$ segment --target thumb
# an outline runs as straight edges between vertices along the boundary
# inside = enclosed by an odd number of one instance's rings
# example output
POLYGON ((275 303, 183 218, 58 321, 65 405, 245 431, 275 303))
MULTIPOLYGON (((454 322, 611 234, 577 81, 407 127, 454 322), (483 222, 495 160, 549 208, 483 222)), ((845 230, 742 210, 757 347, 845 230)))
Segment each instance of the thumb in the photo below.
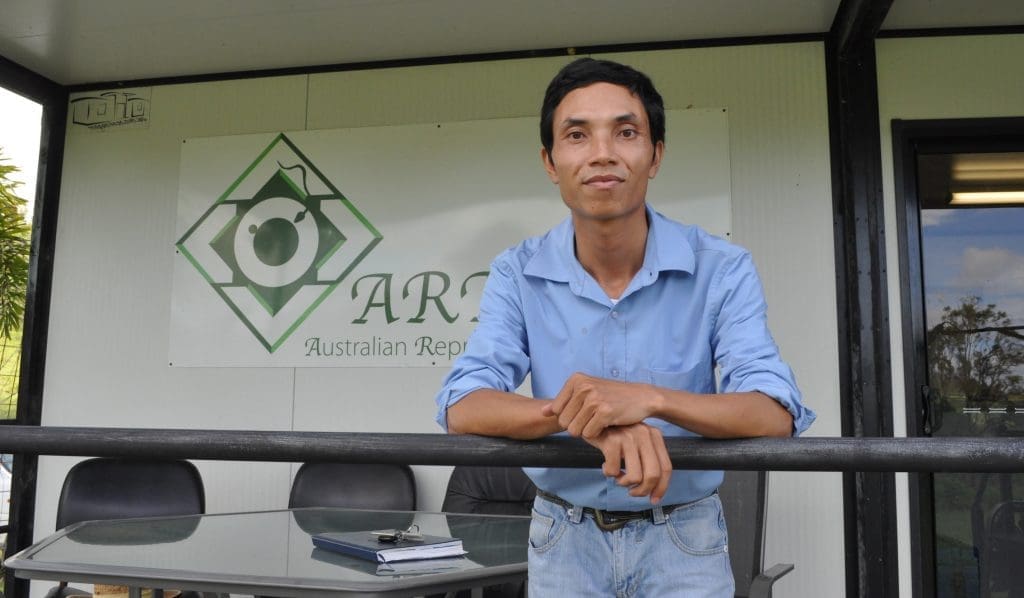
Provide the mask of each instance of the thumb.
POLYGON ((565 408, 565 400, 560 399, 561 393, 560 395, 553 399, 545 401, 542 407, 542 414, 546 416, 560 415, 565 408))

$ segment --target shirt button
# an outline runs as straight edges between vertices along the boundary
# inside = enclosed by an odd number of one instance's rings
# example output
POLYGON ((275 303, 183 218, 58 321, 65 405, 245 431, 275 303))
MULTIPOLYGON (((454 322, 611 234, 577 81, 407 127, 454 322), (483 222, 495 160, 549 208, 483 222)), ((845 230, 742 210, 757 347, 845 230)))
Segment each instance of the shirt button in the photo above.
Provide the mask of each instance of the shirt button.
POLYGON ((611 316, 613 319, 617 319, 619 315, 617 311, 613 311, 611 312, 611 316))
POLYGON ((619 377, 619 371, 617 368, 613 368, 611 371, 611 375, 616 378, 619 377))

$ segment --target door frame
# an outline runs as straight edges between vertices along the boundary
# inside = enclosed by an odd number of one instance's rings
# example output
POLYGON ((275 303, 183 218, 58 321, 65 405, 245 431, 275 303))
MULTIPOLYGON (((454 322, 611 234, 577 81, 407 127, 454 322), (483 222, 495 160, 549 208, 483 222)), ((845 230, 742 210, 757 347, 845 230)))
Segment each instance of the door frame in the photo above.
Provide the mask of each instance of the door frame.
MULTIPOLYGON (((906 421, 908 437, 925 436, 926 413, 920 399, 928 378, 919 201, 917 183, 916 156, 923 151, 969 152, 1024 151, 1024 117, 908 120, 894 119, 891 124, 893 147, 895 200, 899 256, 906 421)), ((913 473, 909 473, 912 591, 914 598, 925 598, 935 596, 936 577, 932 473, 913 473)))

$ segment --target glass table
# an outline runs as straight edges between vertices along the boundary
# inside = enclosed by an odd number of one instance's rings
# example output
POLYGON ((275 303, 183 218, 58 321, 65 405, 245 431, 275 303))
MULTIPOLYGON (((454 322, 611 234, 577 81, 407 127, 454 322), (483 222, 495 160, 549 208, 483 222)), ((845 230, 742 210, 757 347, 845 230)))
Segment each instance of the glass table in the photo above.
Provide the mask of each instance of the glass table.
POLYGON ((71 525, 7 559, 4 565, 19 577, 38 580, 96 583, 130 586, 132 595, 139 595, 139 588, 160 588, 287 597, 342 596, 394 597, 430 594, 526 580, 529 517, 313 508, 275 511, 87 522, 71 525), (461 561, 417 561, 415 567, 383 568, 372 562, 313 547, 311 533, 407 528, 415 523, 423 533, 461 538, 468 553, 461 561))

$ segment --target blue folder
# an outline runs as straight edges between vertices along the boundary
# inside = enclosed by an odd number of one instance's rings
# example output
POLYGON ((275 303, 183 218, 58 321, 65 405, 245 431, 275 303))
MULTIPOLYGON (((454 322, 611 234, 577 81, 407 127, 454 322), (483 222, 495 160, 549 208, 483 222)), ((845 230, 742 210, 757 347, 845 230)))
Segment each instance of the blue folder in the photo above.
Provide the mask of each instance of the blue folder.
POLYGON ((405 539, 393 542, 384 542, 380 540, 369 531, 359 532, 328 532, 312 535, 312 542, 317 547, 380 563, 410 560, 448 557, 466 554, 460 539, 422 534, 422 540, 409 540, 405 539))

